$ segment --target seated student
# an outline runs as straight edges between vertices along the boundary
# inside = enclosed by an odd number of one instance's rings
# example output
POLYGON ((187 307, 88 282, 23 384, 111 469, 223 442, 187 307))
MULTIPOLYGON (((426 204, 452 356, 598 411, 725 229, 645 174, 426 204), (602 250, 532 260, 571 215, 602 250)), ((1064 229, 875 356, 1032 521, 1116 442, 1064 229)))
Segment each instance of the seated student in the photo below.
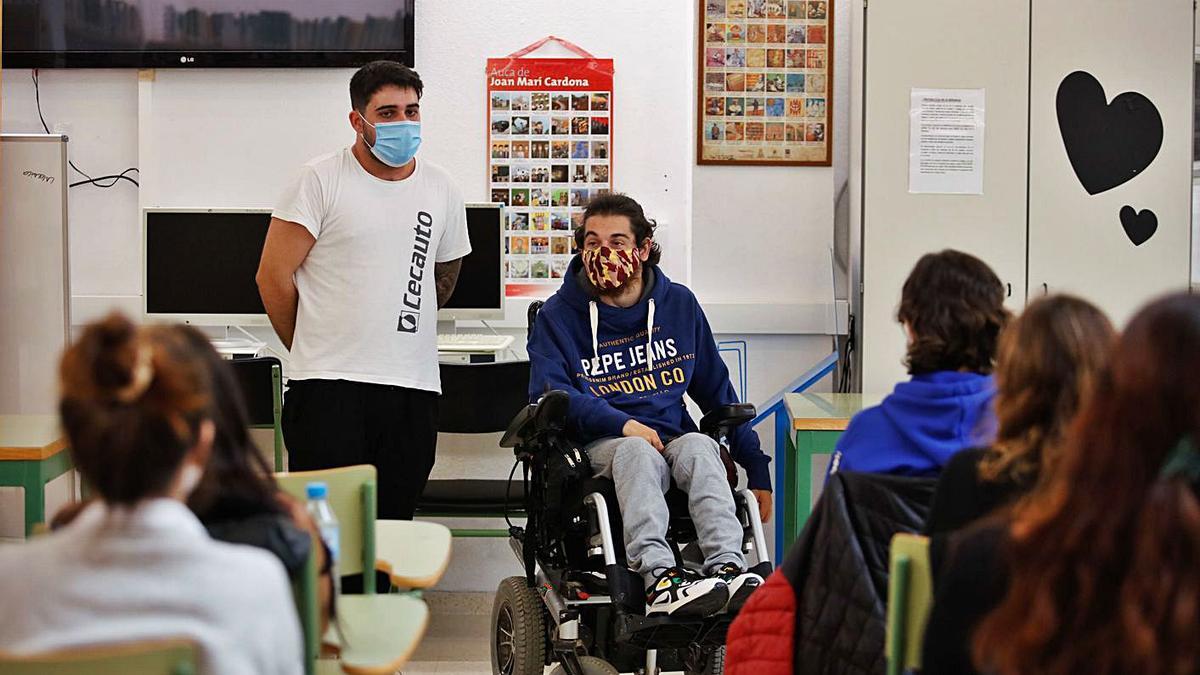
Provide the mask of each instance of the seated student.
POLYGON ((1009 517, 988 520, 957 535, 950 557, 938 583, 925 637, 923 667, 925 674, 986 672, 1003 674, 1132 673, 1200 673, 1200 377, 1200 297, 1179 294, 1156 301, 1138 312, 1118 340, 1106 366, 1067 434, 1059 466, 1009 517))
POLYGON ((310 553, 315 554, 319 580, 318 597, 323 620, 330 616, 332 586, 330 560, 323 544, 313 549, 312 543, 320 540, 318 529, 302 503, 281 491, 275 483, 271 467, 249 436, 249 419, 241 388, 231 367, 214 349, 209 339, 199 331, 187 326, 177 326, 189 347, 204 358, 211 375, 214 395, 212 410, 215 431, 213 448, 200 481, 186 503, 215 540, 250 545, 270 551, 279 559, 293 580, 300 579, 310 553))
MULTIPOLYGON (((647 614, 702 616, 739 608, 763 579, 749 572, 741 549, 742 529, 716 441, 698 432, 684 405, 685 392, 705 411, 738 402, 707 321, 694 295, 684 286, 671 282, 657 265, 661 253, 653 240, 654 226, 637 202, 625 195, 609 194, 592 199, 574 236, 582 253, 571 261, 562 286, 540 311, 528 345, 531 368, 530 392, 534 400, 548 390, 565 390, 570 396, 568 430, 575 440, 585 445, 595 474, 613 479, 623 520, 625 548, 631 567, 642 576, 648 592, 647 614), (664 497, 672 478, 687 495, 704 556, 703 576, 678 567, 667 541, 668 507, 664 497)), ((770 481, 766 457, 752 428, 744 424, 731 435, 731 455, 746 470, 764 521, 770 516, 770 481)))
POLYGON ((998 335, 1010 316, 1003 304, 1006 291, 994 272, 978 258, 955 250, 927 254, 919 260, 903 286, 898 317, 908 337, 906 364, 913 379, 898 384, 879 406, 866 409, 855 416, 837 442, 829 473, 841 470, 919 476, 937 475, 952 455, 963 449, 990 444, 996 428, 991 405, 995 390, 991 374, 998 335))
POLYGON ((136 327, 123 317, 113 315, 86 328, 81 338, 64 353, 61 366, 61 418, 74 464, 99 497, 63 529, 21 545, 0 547, 0 591, 6 619, 0 622, 0 651, 24 654, 95 645, 183 637, 199 644, 201 673, 299 673, 303 670, 300 628, 285 571, 276 557, 255 548, 213 542, 198 519, 184 504, 200 480, 212 446, 214 427, 210 413, 212 387, 208 367, 175 326, 136 327))
MULTIPOLYGON (((248 436, 249 422, 241 389, 230 367, 213 348, 208 338, 194 328, 180 325, 174 328, 192 351, 203 359, 212 382, 213 399, 210 411, 214 425, 213 445, 201 479, 186 503, 215 540, 261 547, 278 557, 292 579, 298 579, 304 569, 318 530, 303 505, 278 489, 268 464, 248 436)), ((327 553, 322 545, 315 550, 320 578, 319 599, 323 617, 328 618, 332 592, 327 553)), ((90 504, 90 500, 67 505, 54 516, 52 527, 57 529, 69 523, 90 504)))
POLYGON ((997 392, 995 402, 998 430, 992 447, 968 450, 953 455, 940 475, 924 533, 935 535, 957 530, 1025 494, 1059 461, 1062 436, 1074 417, 1081 401, 1103 366, 1115 335, 1111 324, 1103 312, 1085 300, 1069 296, 1053 296, 1032 302, 1000 336, 995 375, 997 392))

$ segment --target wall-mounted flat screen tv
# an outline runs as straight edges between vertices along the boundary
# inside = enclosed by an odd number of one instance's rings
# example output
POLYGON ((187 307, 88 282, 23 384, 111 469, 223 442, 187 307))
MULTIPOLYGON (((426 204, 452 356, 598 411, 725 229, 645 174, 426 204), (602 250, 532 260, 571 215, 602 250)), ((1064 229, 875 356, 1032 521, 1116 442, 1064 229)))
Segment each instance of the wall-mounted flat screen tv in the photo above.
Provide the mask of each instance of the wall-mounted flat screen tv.
POLYGON ((414 0, 3 0, 3 63, 5 68, 324 67, 353 67, 379 58, 414 65, 414 0))

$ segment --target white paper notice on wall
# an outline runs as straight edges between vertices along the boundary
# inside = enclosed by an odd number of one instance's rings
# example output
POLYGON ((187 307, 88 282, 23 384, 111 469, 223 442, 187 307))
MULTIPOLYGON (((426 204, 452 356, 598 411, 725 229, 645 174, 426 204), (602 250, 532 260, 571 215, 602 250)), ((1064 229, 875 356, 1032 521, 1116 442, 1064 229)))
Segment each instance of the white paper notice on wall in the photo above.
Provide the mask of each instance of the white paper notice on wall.
POLYGON ((909 192, 930 194, 982 194, 985 120, 985 89, 936 89, 914 88, 911 90, 910 127, 909 192))

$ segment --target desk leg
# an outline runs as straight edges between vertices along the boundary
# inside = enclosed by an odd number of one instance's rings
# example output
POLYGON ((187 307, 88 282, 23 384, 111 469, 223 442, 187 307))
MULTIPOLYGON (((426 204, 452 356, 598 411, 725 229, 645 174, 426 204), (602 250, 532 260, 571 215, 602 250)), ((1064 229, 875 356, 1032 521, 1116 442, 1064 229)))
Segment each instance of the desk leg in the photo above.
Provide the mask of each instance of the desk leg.
POLYGON ((813 486, 812 463, 815 455, 834 452, 841 431, 798 431, 795 435, 794 446, 789 438, 789 455, 791 464, 788 479, 794 486, 790 493, 795 495, 795 507, 788 515, 794 524, 789 528, 787 542, 789 546, 799 535, 811 513, 813 502, 813 486))
POLYGON ((26 538, 31 536, 33 526, 47 521, 45 510, 45 488, 48 483, 69 471, 74 467, 68 452, 62 451, 44 460, 26 462, 25 502, 26 506, 26 538), (33 497, 33 506, 31 510, 31 493, 33 497))
POLYGON ((24 493, 24 506, 25 536, 27 540, 32 536, 34 525, 45 521, 45 483, 42 479, 41 461, 23 461, 23 472, 22 485, 24 493))
POLYGON ((793 496, 792 507, 789 511, 785 541, 788 548, 797 539, 811 512, 811 436, 811 432, 799 431, 788 437, 789 470, 788 475, 790 492, 793 496))

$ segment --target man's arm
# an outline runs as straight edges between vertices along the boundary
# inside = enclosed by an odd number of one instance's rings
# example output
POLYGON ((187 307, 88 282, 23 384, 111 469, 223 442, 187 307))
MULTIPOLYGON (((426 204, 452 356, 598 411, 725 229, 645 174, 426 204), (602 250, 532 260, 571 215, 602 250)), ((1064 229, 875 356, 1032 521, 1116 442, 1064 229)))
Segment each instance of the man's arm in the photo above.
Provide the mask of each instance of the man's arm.
POLYGON ((462 258, 442 263, 435 263, 435 280, 437 295, 438 309, 442 308, 453 294, 462 264, 462 258))
MULTIPOLYGON (((728 369, 721 358, 707 319, 697 301, 696 314, 696 363, 688 390, 688 394, 706 414, 718 406, 737 403, 738 398, 730 380, 728 369)), ((771 488, 768 466, 770 459, 762 452, 758 436, 748 422, 732 430, 730 440, 730 452, 734 460, 746 469, 751 489, 755 491, 762 507, 764 497, 771 488)), ((769 516, 769 508, 764 507, 763 520, 769 516)))
POLYGON ((298 293, 294 280, 294 273, 303 262, 316 241, 312 234, 303 226, 293 222, 272 218, 268 230, 256 279, 262 301, 275 331, 286 348, 291 349, 294 335, 298 302, 298 293))

